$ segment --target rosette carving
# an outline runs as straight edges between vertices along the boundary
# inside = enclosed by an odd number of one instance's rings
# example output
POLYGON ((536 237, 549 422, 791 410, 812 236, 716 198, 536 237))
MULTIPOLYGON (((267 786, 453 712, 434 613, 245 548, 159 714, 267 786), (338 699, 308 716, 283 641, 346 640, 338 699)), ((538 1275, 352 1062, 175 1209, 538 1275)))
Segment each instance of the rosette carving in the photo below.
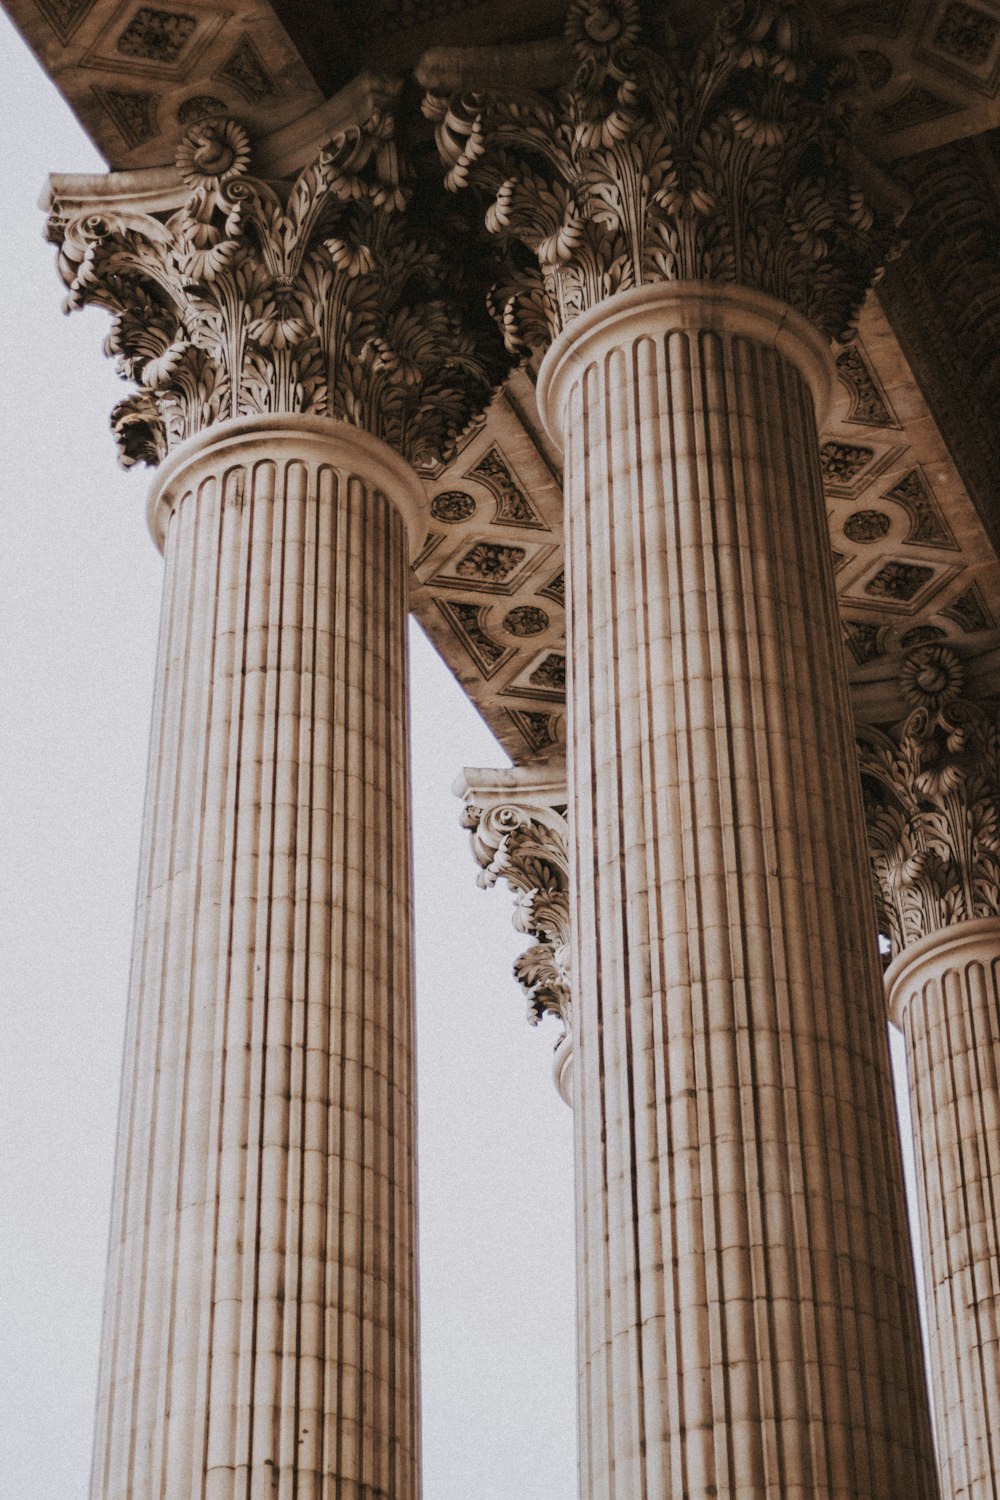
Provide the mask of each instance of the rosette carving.
POLYGON ((417 464, 445 459, 458 434, 484 407, 509 364, 449 239, 441 229, 419 227, 399 169, 391 115, 376 111, 364 125, 338 134, 292 182, 268 183, 249 175, 250 145, 245 130, 235 120, 207 119, 188 130, 177 151, 177 172, 189 195, 173 212, 68 213, 55 203, 48 231, 60 247, 59 269, 69 288, 66 310, 93 304, 109 309, 114 319, 106 344, 122 376, 140 387, 114 411, 112 422, 123 464, 155 463, 178 442, 223 419, 249 414, 291 412, 329 415, 364 427, 417 464))
POLYGON ((964 674, 958 657, 946 646, 926 645, 909 654, 899 682, 911 709, 896 738, 868 729, 860 740, 861 769, 869 843, 881 924, 891 940, 894 955, 930 932, 962 921, 1000 914, 1000 718, 964 696, 964 674))
MULTIPOLYGON (((518 792, 499 788, 488 800, 466 802, 461 824, 470 831, 472 850, 481 869, 476 882, 483 889, 492 889, 502 878, 515 895, 513 926, 536 940, 515 962, 514 975, 528 997, 528 1023, 538 1025, 547 1015, 555 1016, 562 1026, 555 1048, 555 1072, 558 1086, 568 1102, 566 1063, 572 1049, 568 850, 564 807, 537 795, 513 801, 518 792)), ((470 797, 480 797, 482 792, 466 790, 470 797)))
POLYGON ((494 288, 492 306, 510 350, 545 344, 576 315, 620 290, 657 282, 703 280, 744 284, 778 296, 832 337, 848 340, 865 293, 876 277, 891 243, 894 217, 871 203, 861 180, 874 181, 851 146, 853 72, 850 63, 820 54, 802 6, 794 0, 739 0, 716 11, 706 6, 701 38, 684 38, 661 17, 655 38, 636 0, 572 0, 565 31, 571 62, 564 86, 548 91, 428 93, 423 108, 435 123, 450 190, 473 187, 488 200, 486 227, 510 246, 509 275, 494 288))

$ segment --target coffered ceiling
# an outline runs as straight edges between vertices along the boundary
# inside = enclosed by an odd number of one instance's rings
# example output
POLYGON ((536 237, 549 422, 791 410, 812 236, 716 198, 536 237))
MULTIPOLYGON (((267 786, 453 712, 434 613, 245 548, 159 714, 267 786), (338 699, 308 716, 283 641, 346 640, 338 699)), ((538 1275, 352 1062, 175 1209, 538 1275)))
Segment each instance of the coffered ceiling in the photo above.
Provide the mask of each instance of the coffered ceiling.
MULTIPOLYGON (((565 0, 274 0, 274 4, 184 0, 5 0, 5 6, 113 169, 169 164, 179 130, 210 112, 236 113, 255 135, 263 136, 304 116, 363 71, 411 72, 425 51, 559 36, 565 0)), ((996 0, 825 0, 831 42, 856 59, 873 152, 887 161, 1000 125, 1000 3, 996 0)), ((676 19, 706 8, 675 0, 676 19)))
MULTIPOLYGON (((876 295, 863 310, 859 339, 837 356, 838 384, 833 409, 822 435, 820 452, 847 663, 857 716, 867 722, 889 722, 903 713, 895 679, 907 649, 929 641, 946 642, 958 651, 984 690, 1000 690, 1000 564, 983 523, 876 295)), ((559 459, 540 430, 529 371, 518 371, 456 460, 428 482, 433 524, 414 566, 414 611, 498 737, 516 762, 559 751, 565 736, 565 652, 559 459)))

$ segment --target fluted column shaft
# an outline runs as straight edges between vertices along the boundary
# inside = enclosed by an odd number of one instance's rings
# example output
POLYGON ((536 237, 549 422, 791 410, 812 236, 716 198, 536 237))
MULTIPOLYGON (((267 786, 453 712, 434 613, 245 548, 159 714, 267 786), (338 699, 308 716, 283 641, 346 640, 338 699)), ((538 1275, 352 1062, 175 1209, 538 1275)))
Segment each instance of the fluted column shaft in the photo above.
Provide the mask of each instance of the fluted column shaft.
POLYGON ((819 472, 812 388, 826 390, 826 346, 817 334, 786 306, 751 290, 689 283, 630 291, 579 316, 548 353, 539 381, 539 403, 565 450, 569 621, 570 787, 579 1264, 581 1493, 585 1500, 671 1500, 708 1496, 887 1500, 936 1496, 854 750, 819 472))
POLYGON ((92 1500, 415 1500, 418 1495, 411 908, 406 662, 407 513, 419 506, 420 482, 383 443, 338 421, 294 416, 233 421, 187 442, 164 467, 153 493, 151 517, 165 544, 165 580, 117 1155, 92 1500))
POLYGON ((905 1035, 922 1231, 930 1355, 942 1490, 952 1500, 996 1500, 1000 1495, 1000 917, 962 922, 923 937, 893 962, 885 978, 892 1015, 905 1035))

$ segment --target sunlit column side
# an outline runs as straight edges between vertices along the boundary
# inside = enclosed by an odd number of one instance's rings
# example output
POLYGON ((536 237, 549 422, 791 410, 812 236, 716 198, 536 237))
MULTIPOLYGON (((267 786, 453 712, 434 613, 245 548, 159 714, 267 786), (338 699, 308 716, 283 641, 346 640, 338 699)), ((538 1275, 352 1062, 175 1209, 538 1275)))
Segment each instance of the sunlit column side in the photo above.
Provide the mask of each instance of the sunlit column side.
POLYGON ((564 451, 566 483, 570 850, 582 1500, 727 1496, 729 1500, 932 1497, 937 1495, 853 739, 821 487, 816 424, 828 392, 830 337, 845 339, 895 232, 892 187, 864 162, 850 136, 849 76, 795 4, 682 6, 655 21, 633 0, 570 0, 563 47, 512 53, 504 86, 494 57, 439 52, 420 66, 449 187, 484 199, 486 225, 508 252, 492 303, 511 348, 549 345, 536 386, 543 422, 564 451))
POLYGON ((751 290, 696 286, 634 290, 580 317, 548 353, 538 382, 542 408, 565 444, 569 610, 570 798, 580 1285, 583 1495, 604 1495, 610 1474, 623 1494, 809 1497, 935 1495, 864 838, 819 468, 813 391, 825 401, 825 342, 786 306, 751 290))
POLYGON ((473 855, 481 868, 476 883, 488 890, 502 880, 515 892, 514 927, 536 940, 515 962, 513 973, 528 997, 528 1023, 538 1025, 548 1014, 559 1020, 561 1029, 555 1044, 552 1063, 553 1080, 563 1101, 573 1107, 572 989, 570 963, 567 797, 565 766, 562 762, 497 769, 465 768, 452 788, 465 804, 461 822, 470 832, 473 855))
POLYGON ((140 390, 117 407, 112 421, 126 463, 163 461, 149 517, 165 553, 165 581, 117 1156, 91 1500, 419 1500, 411 896, 406 643, 409 559, 426 538, 425 491, 412 464, 445 458, 458 430, 482 408, 505 365, 495 333, 468 326, 465 272, 442 256, 443 239, 409 221, 388 114, 378 109, 325 145, 292 181, 250 176, 251 142, 238 122, 213 118, 189 130, 178 147, 176 168, 144 179, 139 202, 135 177, 55 181, 50 228, 73 305, 98 304, 115 314, 108 345, 140 390))
POLYGON ((928 1315, 929 1363, 933 1385, 936 1441, 943 1493, 958 1500, 996 1500, 1000 1495, 1000 713, 964 696, 964 668, 950 648, 933 645, 913 651, 903 667, 902 688, 912 710, 895 738, 868 730, 861 743, 870 843, 884 928, 890 935, 895 956, 885 976, 889 1013, 905 1036, 928 1315))

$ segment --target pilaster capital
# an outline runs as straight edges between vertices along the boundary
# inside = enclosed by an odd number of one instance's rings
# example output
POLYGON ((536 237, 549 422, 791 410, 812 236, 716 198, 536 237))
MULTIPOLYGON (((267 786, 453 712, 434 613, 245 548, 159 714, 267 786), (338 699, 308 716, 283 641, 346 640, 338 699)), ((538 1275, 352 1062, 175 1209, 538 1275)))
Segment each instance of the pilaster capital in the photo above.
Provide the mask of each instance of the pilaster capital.
POLYGON ((878 907, 896 957, 933 932, 961 923, 1000 916, 1000 719, 996 707, 973 702, 965 696, 965 674, 958 656, 947 647, 933 643, 910 652, 901 670, 900 687, 912 710, 893 735, 866 728, 858 737, 868 836, 878 907))
POLYGON ((481 770, 466 768, 453 786, 456 794, 465 801, 461 824, 470 831, 472 851, 481 868, 476 882, 482 889, 492 889, 502 878, 515 894, 514 928, 536 940, 515 962, 514 975, 528 996, 528 1022, 537 1026, 546 1015, 556 1015, 563 1028, 556 1045, 554 1071, 557 1087, 565 1102, 571 1103, 569 1062, 572 1052, 568 840, 565 767, 561 766, 481 770))
MULTIPOLYGON (((796 0, 740 0, 688 11, 686 33, 665 18, 647 22, 637 0, 572 0, 567 17, 562 81, 556 86, 496 88, 496 59, 482 58, 483 87, 475 87, 476 63, 472 53, 450 72, 460 85, 450 92, 447 58, 424 60, 425 112, 434 122, 451 190, 474 186, 489 200, 485 224, 511 247, 506 281, 493 291, 493 310, 511 350, 545 345, 579 314, 624 289, 663 282, 724 282, 753 287, 788 303, 829 337, 850 338, 860 305, 891 247, 897 199, 853 146, 852 65, 825 54, 803 4, 796 0)), ((557 61, 546 53, 540 73, 553 74, 557 61)))
POLYGON ((59 245, 58 269, 69 288, 66 309, 98 304, 114 315, 105 349, 139 390, 116 407, 111 421, 124 465, 155 464, 180 443, 226 419, 289 413, 335 418, 366 430, 418 467, 445 458, 459 433, 485 406, 509 365, 461 256, 454 251, 454 225, 434 225, 425 204, 418 208, 401 169, 389 109, 375 107, 366 119, 334 136, 294 180, 265 181, 250 174, 252 148, 246 130, 232 118, 210 118, 189 129, 178 145, 174 180, 152 186, 133 173, 110 177, 95 194, 92 179, 57 179, 51 200, 48 234, 59 245))

